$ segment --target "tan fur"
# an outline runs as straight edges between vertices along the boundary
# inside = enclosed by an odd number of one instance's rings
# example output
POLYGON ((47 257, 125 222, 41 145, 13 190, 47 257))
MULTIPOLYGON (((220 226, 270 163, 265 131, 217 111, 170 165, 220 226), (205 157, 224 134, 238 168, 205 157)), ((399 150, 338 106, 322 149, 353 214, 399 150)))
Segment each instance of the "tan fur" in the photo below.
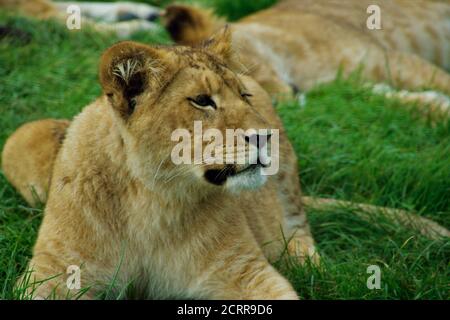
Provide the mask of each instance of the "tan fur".
POLYGON ((198 44, 209 38, 216 31, 224 26, 226 22, 225 19, 215 16, 211 9, 203 9, 199 7, 192 7, 193 10, 186 11, 185 8, 191 8, 181 5, 176 5, 168 7, 170 8, 163 13, 165 21, 171 21, 171 23, 166 25, 175 42, 184 45, 193 46, 198 44))
POLYGON ((108 283, 120 266, 116 282, 119 289, 132 280, 145 297, 170 297, 242 299, 296 299, 297 295, 288 282, 270 266, 268 259, 279 258, 285 246, 283 235, 288 239, 293 236, 289 249, 304 258, 305 254, 314 254, 314 245, 301 204, 296 158, 265 91, 251 78, 236 75, 224 66, 229 48, 226 31, 202 49, 150 47, 130 42, 119 43, 106 51, 100 62, 100 79, 104 95, 88 106, 73 120, 55 160, 49 194, 43 220, 30 264, 34 280, 42 280, 58 274, 63 275, 44 282, 34 293, 46 298, 54 289, 57 297, 64 297, 67 291, 65 283, 67 266, 81 265, 82 286, 94 285, 84 298, 91 298, 108 283), (256 190, 230 192, 226 186, 215 186, 205 180, 202 175, 211 165, 202 166, 190 165, 175 166, 169 158, 174 142, 170 141, 170 133, 177 128, 192 128, 194 119, 202 120, 205 128, 281 128, 281 170, 277 176, 270 176, 265 185, 256 190), (218 98, 217 114, 193 108, 185 98, 206 92, 218 98), (238 95, 242 89, 252 94, 249 103, 238 95), (129 78, 122 80, 130 66, 134 66, 129 78), (137 101, 134 111, 130 109, 129 101, 137 101), (139 84, 144 84, 144 91, 137 91, 139 84))
POLYGON ((70 122, 66 120, 60 120, 46 119, 25 124, 15 131, 8 139, 5 144, 2 154, 2 169, 7 179, 21 194, 30 205, 35 206, 40 202, 45 203, 47 196, 51 174, 53 167, 53 160, 59 149, 65 131, 70 122))
MULTIPOLYGON (((371 82, 387 82, 395 87, 413 90, 420 90, 426 87, 438 90, 446 94, 450 94, 450 75, 440 68, 450 68, 450 4, 420 0, 350 0, 346 1, 334 0, 288 0, 282 1, 270 8, 248 16, 231 25, 234 46, 239 52, 238 62, 246 67, 246 72, 272 94, 289 92, 288 86, 292 85, 303 91, 311 89, 315 84, 333 80, 341 68, 345 76, 363 66, 362 75, 371 82), (380 5, 382 30, 369 30, 366 26, 366 21, 369 15, 366 11, 367 7, 374 4, 380 5)), ((168 6, 165 15, 165 24, 174 39, 181 43, 192 45, 198 44, 211 32, 220 25, 219 20, 211 22, 213 18, 209 12, 202 14, 201 9, 182 5, 168 6), (197 36, 193 35, 200 27, 205 28, 197 36), (173 28, 174 25, 185 28, 173 28), (191 23, 182 23, 187 20, 191 23)))
POLYGON ((315 198, 306 196, 302 196, 302 204, 308 209, 321 210, 328 211, 339 207, 355 209, 353 213, 364 219, 370 219, 375 214, 381 214, 399 223, 404 226, 417 230, 422 235, 434 240, 440 239, 444 237, 450 238, 450 231, 441 225, 429 219, 408 211, 397 209, 364 204, 353 203, 348 201, 324 198, 315 198))
POLYGON ((46 19, 54 17, 58 15, 58 11, 51 1, 47 0, 0 0, 0 7, 4 10, 15 12, 20 14, 34 17, 40 19, 46 19))

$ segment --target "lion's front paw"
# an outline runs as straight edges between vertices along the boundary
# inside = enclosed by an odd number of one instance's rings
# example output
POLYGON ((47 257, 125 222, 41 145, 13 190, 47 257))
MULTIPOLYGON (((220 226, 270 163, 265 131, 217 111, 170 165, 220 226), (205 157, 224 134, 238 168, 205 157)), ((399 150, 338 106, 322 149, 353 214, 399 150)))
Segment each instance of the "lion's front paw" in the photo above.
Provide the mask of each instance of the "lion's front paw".
POLYGON ((295 257, 302 266, 307 260, 311 261, 315 265, 320 265, 320 256, 316 249, 312 239, 303 237, 295 237, 289 241, 287 249, 289 256, 295 257))

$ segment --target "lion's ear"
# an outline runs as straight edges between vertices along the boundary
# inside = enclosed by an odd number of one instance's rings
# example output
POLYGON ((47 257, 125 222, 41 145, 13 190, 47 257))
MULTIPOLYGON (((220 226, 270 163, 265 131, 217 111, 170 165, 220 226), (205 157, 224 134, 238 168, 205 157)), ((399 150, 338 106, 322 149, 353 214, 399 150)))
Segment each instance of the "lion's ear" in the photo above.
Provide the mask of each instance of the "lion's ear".
POLYGON ((219 56, 223 60, 227 62, 233 56, 232 43, 232 36, 230 28, 227 24, 226 26, 221 29, 209 39, 204 44, 205 48, 217 56, 219 56))
POLYGON ((227 24, 226 26, 217 32, 217 33, 204 43, 204 48, 208 51, 217 56, 233 71, 239 73, 249 73, 249 69, 244 62, 249 59, 244 55, 242 55, 240 51, 233 47, 232 42, 232 33, 229 26, 227 24))
POLYGON ((160 49, 129 41, 123 41, 111 47, 104 52, 100 60, 99 75, 100 83, 104 93, 113 107, 124 117, 130 116, 134 110, 136 102, 136 98, 146 90, 157 90, 156 86, 160 83, 168 68, 169 62, 167 58, 167 52, 160 49))
POLYGON ((213 33, 225 25, 225 20, 215 15, 212 10, 190 5, 173 4, 166 7, 162 14, 163 23, 172 38, 177 44, 193 46, 196 46, 207 40, 213 33))

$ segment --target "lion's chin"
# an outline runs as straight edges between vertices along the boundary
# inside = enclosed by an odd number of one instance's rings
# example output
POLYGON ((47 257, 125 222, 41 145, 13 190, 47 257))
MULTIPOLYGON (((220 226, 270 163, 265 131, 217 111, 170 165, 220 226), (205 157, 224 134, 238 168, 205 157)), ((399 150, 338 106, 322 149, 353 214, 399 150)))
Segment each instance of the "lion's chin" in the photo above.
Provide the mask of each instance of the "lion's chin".
POLYGON ((259 165, 258 165, 252 167, 238 174, 228 177, 228 178, 225 184, 225 187, 232 192, 237 192, 245 190, 253 190, 257 189, 261 187, 265 184, 267 180, 267 176, 262 173, 263 168, 259 165))
POLYGON ((238 192, 244 190, 252 190, 257 189, 264 185, 267 180, 267 176, 263 174, 264 170, 263 166, 260 164, 252 164, 243 169, 238 172, 234 165, 228 165, 220 169, 213 169, 207 170, 204 174, 204 178, 210 183, 217 186, 220 186, 232 192, 238 192))

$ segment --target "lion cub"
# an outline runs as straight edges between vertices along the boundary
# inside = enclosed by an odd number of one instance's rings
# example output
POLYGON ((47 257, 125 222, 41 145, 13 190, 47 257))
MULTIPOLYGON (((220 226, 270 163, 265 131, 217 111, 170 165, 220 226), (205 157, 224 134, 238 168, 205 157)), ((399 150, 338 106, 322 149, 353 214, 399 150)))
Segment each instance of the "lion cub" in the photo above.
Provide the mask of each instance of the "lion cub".
MULTIPOLYGON (((88 288, 82 298, 95 298, 114 279, 115 288, 120 291, 130 284, 143 297, 162 298, 173 297, 219 299, 296 299, 297 295, 290 283, 270 265, 269 260, 281 256, 289 239, 288 250, 302 257, 314 254, 314 243, 301 205, 296 159, 266 92, 251 78, 237 75, 227 67, 230 54, 230 33, 226 28, 201 47, 153 47, 131 42, 121 42, 108 49, 101 58, 99 72, 103 95, 81 112, 70 125, 54 162, 49 192, 43 220, 29 267, 35 297, 73 297, 88 288), (202 121, 203 130, 214 128, 225 135, 225 129, 280 129, 280 169, 277 175, 264 175, 265 165, 259 158, 255 165, 248 162, 223 165, 206 163, 176 165, 170 158, 177 142, 171 138, 174 131, 181 128, 194 132, 194 121, 202 121), (80 267, 81 287, 76 289, 67 284, 67 269, 80 267)), ((245 142, 245 153, 264 147, 242 134, 236 138, 245 142)), ((266 148, 272 147, 274 142, 267 133, 266 148)), ((49 163, 54 157, 48 154, 49 163)))

